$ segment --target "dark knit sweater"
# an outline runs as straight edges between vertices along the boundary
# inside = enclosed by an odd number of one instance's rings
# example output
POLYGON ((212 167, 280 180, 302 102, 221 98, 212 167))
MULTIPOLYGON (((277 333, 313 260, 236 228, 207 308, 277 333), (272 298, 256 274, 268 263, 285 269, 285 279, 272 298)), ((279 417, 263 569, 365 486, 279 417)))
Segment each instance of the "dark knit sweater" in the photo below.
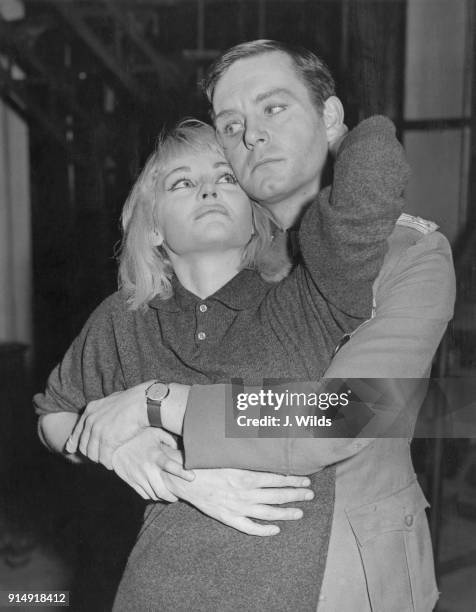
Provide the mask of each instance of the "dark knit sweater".
MULTIPOLYGON (((154 298, 146 311, 128 311, 124 296, 119 292, 104 301, 95 311, 57 369, 51 374, 46 392, 35 397, 36 412, 81 411, 89 401, 153 378, 190 384, 222 382, 241 376, 247 383, 260 382, 264 377, 314 379, 323 373, 342 334, 350 332, 371 314, 372 284, 379 271, 386 249, 386 241, 402 208, 401 194, 407 177, 407 167, 391 123, 380 117, 365 121, 345 139, 336 161, 333 188, 324 190, 306 212, 298 235, 303 262, 280 284, 265 283, 254 271, 244 270, 213 295, 203 300, 192 294, 174 280, 174 296, 166 301, 154 298)), ((317 604, 332 519, 334 470, 329 468, 312 477, 316 500, 301 504, 305 516, 297 522, 282 522, 279 536, 261 538, 244 535, 209 518, 185 503, 151 505, 144 527, 129 560, 116 601, 117 610, 257 610, 314 610, 317 604)))

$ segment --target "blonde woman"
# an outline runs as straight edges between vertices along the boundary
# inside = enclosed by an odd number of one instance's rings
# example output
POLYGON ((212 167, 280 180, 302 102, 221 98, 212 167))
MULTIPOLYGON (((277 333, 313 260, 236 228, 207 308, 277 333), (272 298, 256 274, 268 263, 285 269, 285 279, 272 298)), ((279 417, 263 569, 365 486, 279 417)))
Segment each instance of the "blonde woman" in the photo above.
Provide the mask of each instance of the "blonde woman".
MULTIPOLYGON (((63 453, 66 442, 86 406, 96 402, 124 403, 136 418, 135 406, 144 407, 146 390, 157 380, 168 385, 167 402, 181 406, 190 384, 219 383, 238 376, 250 383, 269 377, 313 380, 322 375, 340 338, 371 315, 372 285, 384 257, 387 239, 400 212, 407 168, 390 122, 379 118, 361 124, 344 141, 337 156, 333 190, 326 190, 310 203, 298 232, 302 261, 279 283, 265 282, 254 269, 268 248, 271 237, 268 219, 240 188, 209 125, 182 124, 163 139, 140 176, 123 210, 124 242, 120 268, 121 290, 100 305, 51 377, 45 394, 35 397, 42 437, 49 447, 63 453)), ((180 462, 169 461, 168 469, 177 475, 167 479, 172 504, 157 501, 148 507, 144 525, 132 552, 116 600, 116 609, 133 610, 262 610, 315 609, 324 567, 333 509, 334 470, 330 467, 310 477, 316 498, 311 504, 307 479, 270 475, 250 504, 248 518, 283 521, 278 538, 253 538, 212 519, 224 519, 207 500, 208 492, 232 477, 245 493, 250 490, 248 474, 239 482, 240 470, 196 470, 193 482, 187 482, 180 462), (273 506, 291 501, 297 508, 273 506)), ((156 499, 163 483, 150 458, 172 440, 157 429, 148 428, 116 451, 111 466, 144 497, 156 499)), ((83 454, 98 461, 97 439, 86 434, 79 447, 83 454)), ((276 527, 265 525, 262 534, 276 534, 276 527)))

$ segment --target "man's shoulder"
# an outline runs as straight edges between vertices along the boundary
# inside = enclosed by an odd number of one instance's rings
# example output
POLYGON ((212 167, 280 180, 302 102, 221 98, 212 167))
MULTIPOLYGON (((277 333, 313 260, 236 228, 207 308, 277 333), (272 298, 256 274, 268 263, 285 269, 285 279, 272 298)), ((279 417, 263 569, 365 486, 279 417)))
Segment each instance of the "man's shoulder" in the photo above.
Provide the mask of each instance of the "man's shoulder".
POLYGON ((451 248, 449 243, 445 236, 438 231, 438 226, 433 222, 406 214, 403 214, 399 219, 392 233, 388 239, 388 251, 382 267, 382 271, 390 269, 403 257, 410 258, 418 258, 427 253, 439 253, 446 257, 451 257, 451 248))
POLYGON ((451 293, 451 287, 454 283, 454 270, 451 247, 445 236, 437 230, 437 225, 432 222, 408 215, 404 215, 399 220, 388 240, 388 250, 381 269, 374 286, 374 294, 378 289, 393 283, 395 279, 403 277, 413 278, 417 276, 426 278, 430 276, 435 278, 439 278, 442 283, 448 285, 448 293, 451 293))

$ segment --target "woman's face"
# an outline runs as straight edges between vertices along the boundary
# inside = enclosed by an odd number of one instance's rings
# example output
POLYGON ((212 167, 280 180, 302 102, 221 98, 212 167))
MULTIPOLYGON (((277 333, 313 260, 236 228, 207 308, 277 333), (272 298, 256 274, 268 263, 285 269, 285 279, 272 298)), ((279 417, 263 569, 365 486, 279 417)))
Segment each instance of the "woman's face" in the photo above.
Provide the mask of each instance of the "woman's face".
POLYGON ((252 214, 250 200, 237 183, 230 166, 221 152, 208 149, 198 153, 192 150, 180 153, 170 159, 160 173, 158 183, 158 224, 159 242, 163 242, 167 249, 179 255, 210 251, 235 249, 244 247, 249 241, 252 233, 252 214))

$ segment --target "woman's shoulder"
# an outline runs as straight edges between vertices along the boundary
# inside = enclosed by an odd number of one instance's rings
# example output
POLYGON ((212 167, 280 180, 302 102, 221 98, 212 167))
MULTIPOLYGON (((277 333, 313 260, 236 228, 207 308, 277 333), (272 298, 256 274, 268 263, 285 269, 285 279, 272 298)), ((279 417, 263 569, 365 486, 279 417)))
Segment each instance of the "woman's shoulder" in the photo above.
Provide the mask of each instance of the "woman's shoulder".
POLYGON ((87 321, 85 327, 90 328, 99 329, 109 327, 113 325, 114 327, 121 324, 132 320, 138 315, 139 311, 131 310, 127 300, 127 296, 124 291, 118 290, 104 299, 92 312, 87 321))

